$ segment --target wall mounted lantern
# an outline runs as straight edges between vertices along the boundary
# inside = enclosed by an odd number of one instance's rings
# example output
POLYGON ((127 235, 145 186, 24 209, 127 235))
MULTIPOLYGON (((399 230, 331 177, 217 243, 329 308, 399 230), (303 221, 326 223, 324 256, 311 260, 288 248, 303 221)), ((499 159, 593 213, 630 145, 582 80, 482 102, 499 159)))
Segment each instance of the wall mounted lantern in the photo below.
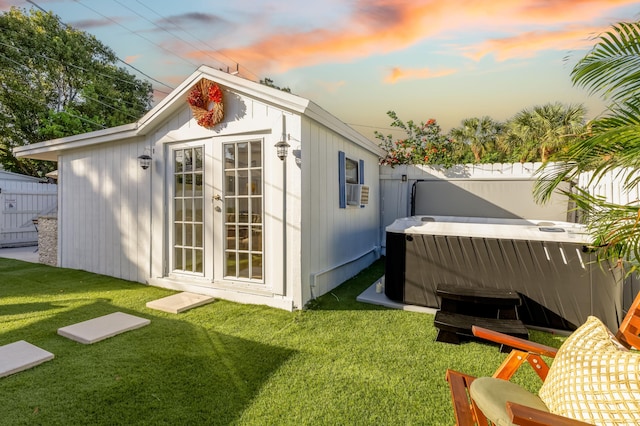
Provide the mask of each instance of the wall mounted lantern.
POLYGON ((284 160, 287 156, 288 152, 288 148, 291 146, 284 140, 282 140, 275 144, 276 149, 277 151, 277 155, 280 160, 284 160))
POLYGON ((147 154, 143 154, 138 157, 138 161, 141 168, 144 170, 148 169, 151 165, 152 157, 147 154))

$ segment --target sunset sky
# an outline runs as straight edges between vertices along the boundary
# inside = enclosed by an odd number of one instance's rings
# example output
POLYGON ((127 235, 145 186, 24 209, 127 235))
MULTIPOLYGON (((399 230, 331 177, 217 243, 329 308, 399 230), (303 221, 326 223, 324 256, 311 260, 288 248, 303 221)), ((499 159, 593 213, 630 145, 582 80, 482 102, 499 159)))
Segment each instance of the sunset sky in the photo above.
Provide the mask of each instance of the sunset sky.
POLYGON ((296 0, 172 0, 0 0, 0 9, 40 7, 54 12, 65 23, 93 34, 126 62, 153 78, 158 97, 165 96, 201 64, 234 70, 238 63, 241 76, 255 80, 268 77, 277 85, 291 88, 293 93, 308 98, 367 136, 372 137, 375 129, 388 133, 390 121, 385 112, 394 109, 402 120, 424 121, 434 117, 446 131, 465 118, 486 115, 498 120, 505 120, 524 108, 555 102, 586 104, 589 119, 600 114, 604 109, 601 99, 573 86, 570 77, 572 66, 594 45, 593 38, 616 22, 640 19, 640 1, 613 0, 324 0, 315 2, 296 0))

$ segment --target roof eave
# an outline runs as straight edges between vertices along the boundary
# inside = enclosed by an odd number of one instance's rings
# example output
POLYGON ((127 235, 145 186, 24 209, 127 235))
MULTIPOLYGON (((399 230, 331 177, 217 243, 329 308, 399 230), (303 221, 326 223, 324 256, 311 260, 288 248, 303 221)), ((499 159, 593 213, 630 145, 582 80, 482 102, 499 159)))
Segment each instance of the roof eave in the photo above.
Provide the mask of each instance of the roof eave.
POLYGON ((50 161, 57 161, 58 157, 63 150, 74 149, 111 141, 116 139, 121 140, 137 136, 138 123, 127 124, 102 130, 55 139, 14 148, 13 152, 16 157, 50 161))

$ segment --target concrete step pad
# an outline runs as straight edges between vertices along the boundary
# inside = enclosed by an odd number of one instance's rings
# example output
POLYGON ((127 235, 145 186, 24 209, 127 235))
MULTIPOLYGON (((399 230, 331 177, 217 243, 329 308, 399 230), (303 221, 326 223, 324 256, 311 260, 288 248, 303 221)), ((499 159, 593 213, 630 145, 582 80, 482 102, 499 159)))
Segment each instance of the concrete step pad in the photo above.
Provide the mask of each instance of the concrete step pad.
POLYGON ((33 367, 50 360, 54 358, 54 354, 40 348, 23 340, 15 342, 0 347, 0 377, 4 377, 33 367))
POLYGON ((214 301, 213 297, 187 292, 183 292, 145 303, 148 308, 176 314, 214 301))
POLYGON ((139 328, 149 324, 151 320, 120 312, 110 314, 85 321, 57 329, 58 334, 84 344, 91 344, 103 340, 121 333, 139 328))

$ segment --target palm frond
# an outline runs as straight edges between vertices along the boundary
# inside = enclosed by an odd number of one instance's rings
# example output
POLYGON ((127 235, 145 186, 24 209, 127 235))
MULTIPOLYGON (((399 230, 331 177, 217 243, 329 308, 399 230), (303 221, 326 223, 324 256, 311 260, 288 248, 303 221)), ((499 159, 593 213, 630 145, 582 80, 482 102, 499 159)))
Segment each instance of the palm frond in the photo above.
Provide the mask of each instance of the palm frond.
POLYGON ((606 98, 610 98, 615 101, 623 101, 637 96, 640 92, 640 21, 631 23, 619 23, 615 25, 608 31, 599 36, 599 41, 589 53, 576 64, 571 74, 573 84, 587 88, 592 94, 599 93, 606 98))

